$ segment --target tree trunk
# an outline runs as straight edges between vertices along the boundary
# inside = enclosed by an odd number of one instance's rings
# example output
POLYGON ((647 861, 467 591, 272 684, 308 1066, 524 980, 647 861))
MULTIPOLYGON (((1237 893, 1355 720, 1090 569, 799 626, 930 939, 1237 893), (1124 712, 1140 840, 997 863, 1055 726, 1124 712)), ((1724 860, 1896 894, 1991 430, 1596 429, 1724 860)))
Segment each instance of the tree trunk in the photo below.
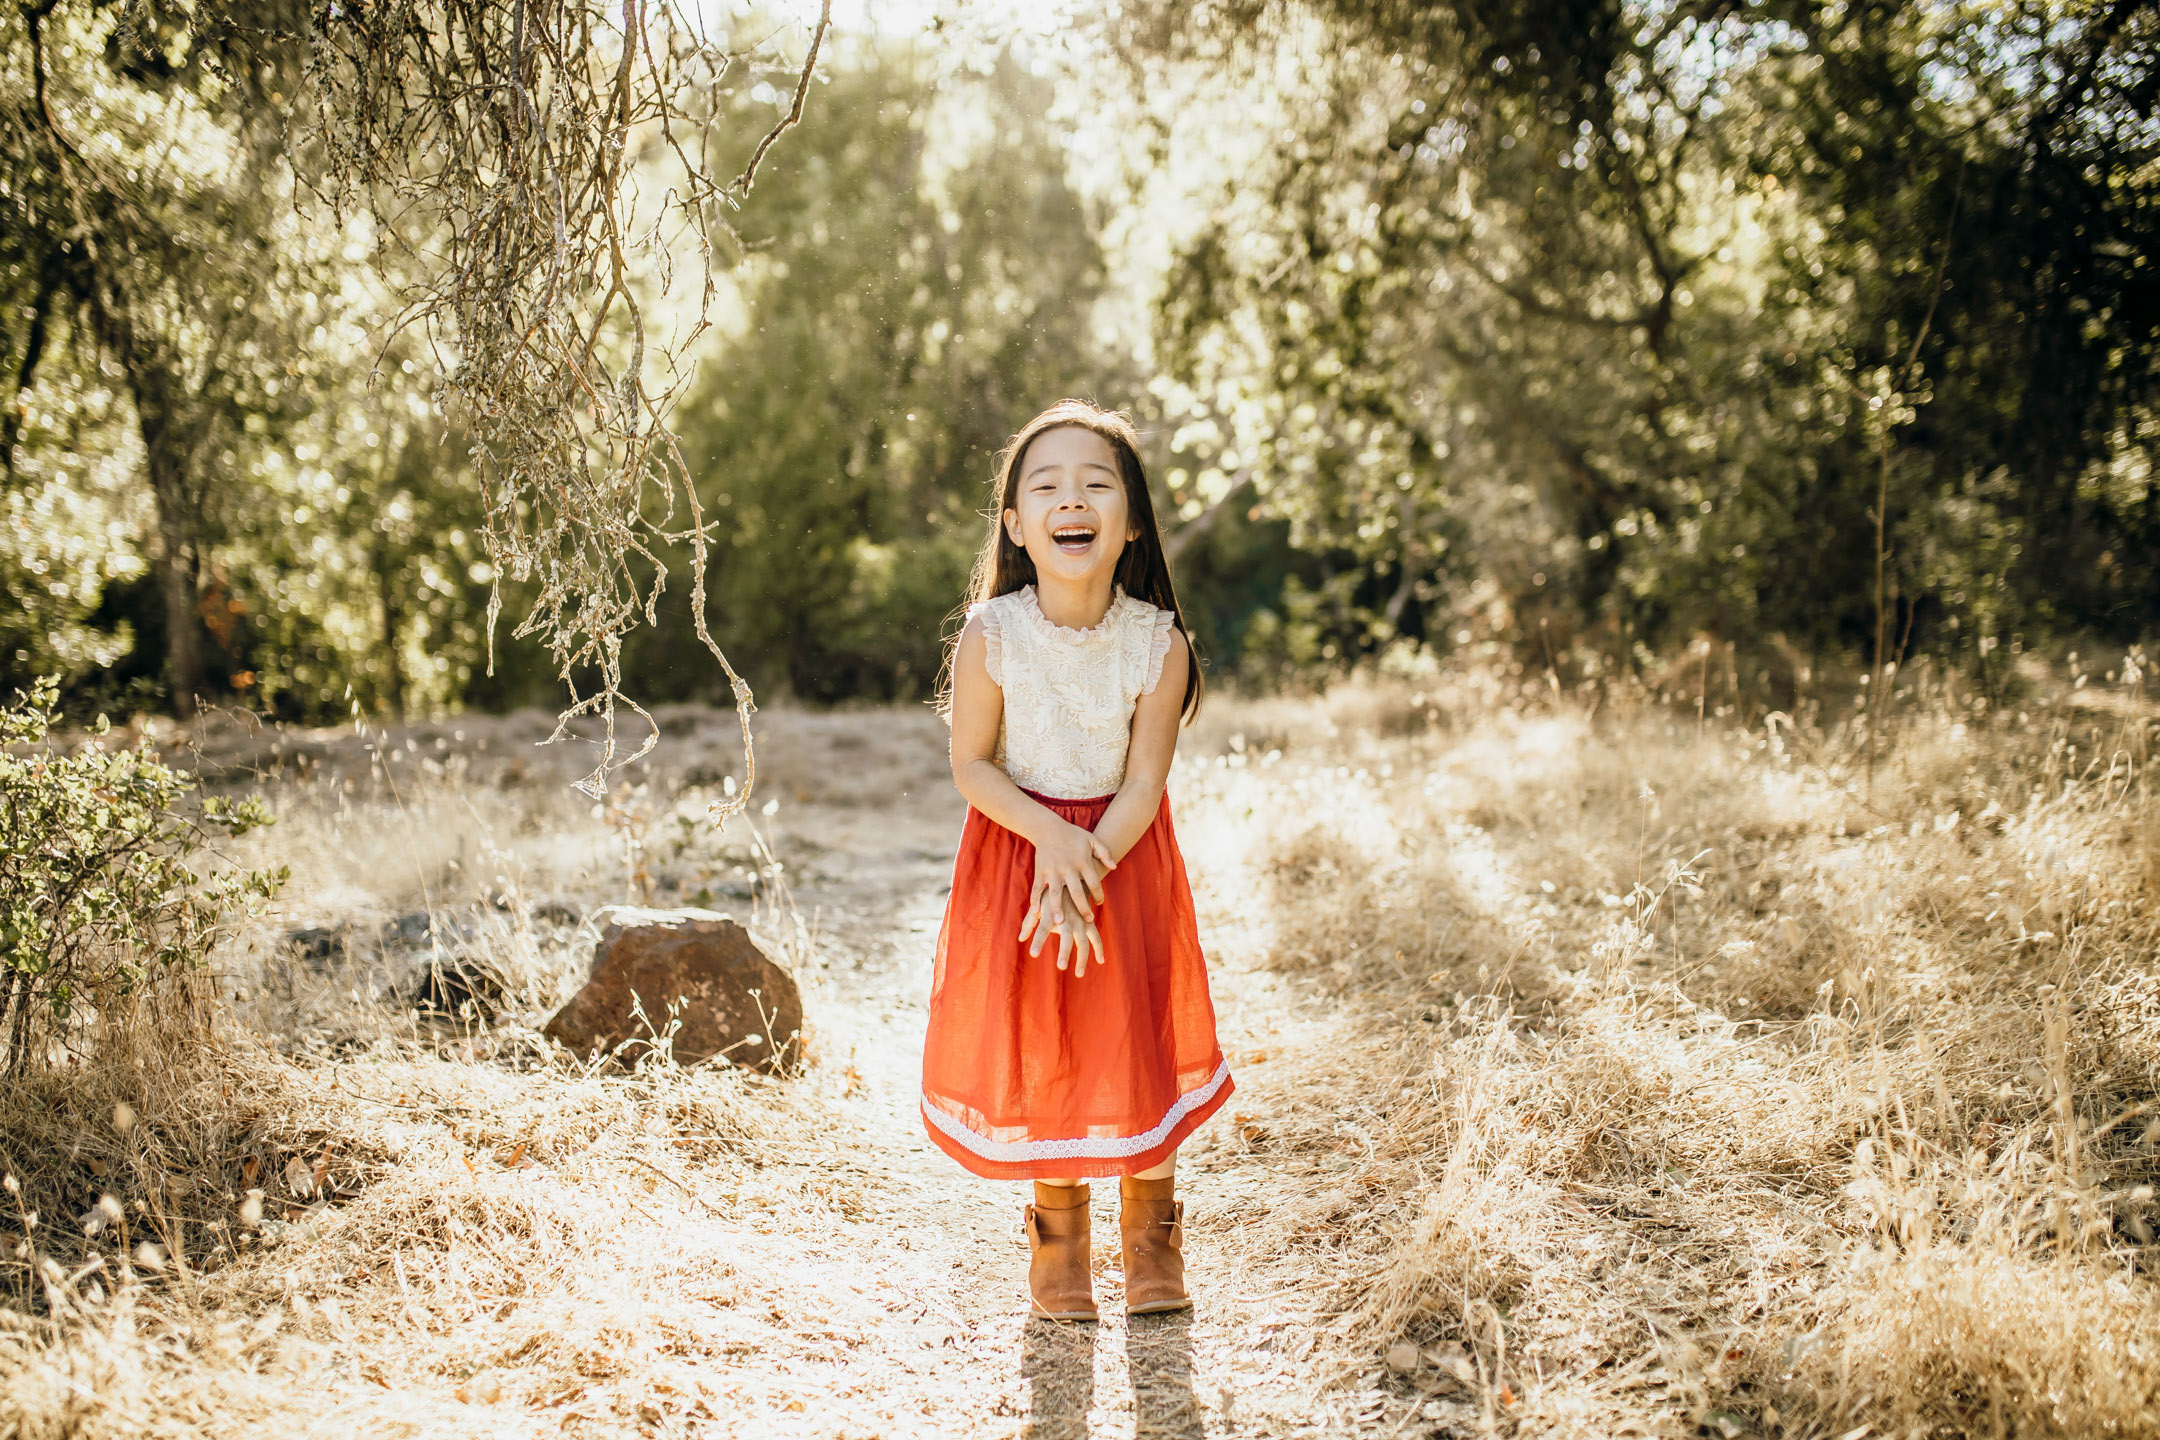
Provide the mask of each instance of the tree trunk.
POLYGON ((195 515, 188 501, 188 469, 192 457, 175 406, 175 380, 162 364, 134 353, 127 367, 140 430, 146 449, 146 467, 155 502, 160 542, 152 561, 165 611, 166 677, 175 714, 182 719, 192 718, 204 683, 204 645, 196 571, 195 515))
POLYGON ((143 343, 137 333, 131 300, 124 286, 95 261, 90 311, 99 337, 124 372, 146 452, 146 467, 155 503, 160 542, 150 558, 165 612, 166 678, 175 715, 191 720, 204 682, 204 635, 198 586, 198 513, 190 499, 188 481, 194 458, 193 433, 186 412, 189 397, 167 354, 155 339, 143 343))
POLYGON ((5 416, 0 418, 0 469, 12 474, 15 469, 15 451, 28 411, 30 394, 47 340, 49 318, 58 289, 58 281, 49 267, 41 277, 39 289, 32 306, 14 387, 7 397, 5 416))
POLYGON ((383 651, 382 698, 387 717, 394 720, 404 718, 403 680, 399 657, 400 617, 393 572, 395 558, 389 536, 379 532, 375 558, 375 567, 383 618, 383 651))
POLYGON ((1418 572, 1415 561, 1413 538, 1417 515, 1413 497, 1406 491, 1398 500, 1398 583, 1385 608, 1384 615, 1389 627, 1398 637, 1401 633, 1402 618, 1414 593, 1418 572))

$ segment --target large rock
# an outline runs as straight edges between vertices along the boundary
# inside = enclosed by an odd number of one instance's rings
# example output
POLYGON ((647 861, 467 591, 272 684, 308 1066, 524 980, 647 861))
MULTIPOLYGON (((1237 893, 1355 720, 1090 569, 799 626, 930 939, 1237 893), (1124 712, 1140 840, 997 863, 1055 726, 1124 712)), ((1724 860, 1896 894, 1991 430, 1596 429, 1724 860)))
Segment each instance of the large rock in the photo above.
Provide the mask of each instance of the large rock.
POLYGON ((617 907, 608 912, 587 983, 547 1023, 544 1033, 582 1056, 629 1041, 643 1042, 667 1028, 670 1004, 679 1004, 672 1054, 678 1063, 691 1064, 718 1055, 758 1069, 780 1070, 798 1057, 803 1016, 799 989, 793 976, 761 951, 742 927, 726 915, 698 909, 662 910, 617 907), (651 1029, 634 1016, 640 1004, 651 1029))

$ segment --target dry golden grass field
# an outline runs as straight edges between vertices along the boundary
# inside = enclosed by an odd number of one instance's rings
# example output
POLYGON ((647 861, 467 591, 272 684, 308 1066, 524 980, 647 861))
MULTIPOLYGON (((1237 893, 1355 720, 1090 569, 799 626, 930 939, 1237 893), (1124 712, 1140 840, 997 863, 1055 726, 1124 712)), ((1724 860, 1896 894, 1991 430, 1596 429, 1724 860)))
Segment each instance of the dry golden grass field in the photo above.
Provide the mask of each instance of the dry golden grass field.
POLYGON ((1068 1329, 1026 1321, 1019 1188, 968 1178, 924 1142, 913 1103, 932 943, 961 816, 927 710, 763 713, 754 822, 714 833, 703 812, 739 767, 730 713, 675 709, 635 788, 598 807, 567 785, 589 762, 532 715, 332 732, 262 731, 226 717, 199 737, 204 775, 223 791, 259 790, 280 819, 233 857, 293 867, 278 911, 221 954, 212 978, 113 1021, 97 1061, 11 1091, 0 1106, 0 1156, 20 1191, 0 1225, 0 1436, 1489 1436, 2160 1436, 2160 827, 2152 706, 2120 675, 2040 676, 2026 705, 1988 712, 1915 684, 1874 753, 1850 724, 1662 706, 1623 686, 1576 698, 1463 677, 1351 685, 1312 699, 1209 700, 1171 782, 1239 1095, 1183 1155, 1194 1314, 1068 1329), (537 1027, 580 978, 602 906, 633 899, 734 911, 798 971, 809 1017, 807 1065, 782 1080, 722 1068, 593 1069, 543 1045, 537 1027), (476 989, 425 1011, 412 998, 426 975, 476 989))

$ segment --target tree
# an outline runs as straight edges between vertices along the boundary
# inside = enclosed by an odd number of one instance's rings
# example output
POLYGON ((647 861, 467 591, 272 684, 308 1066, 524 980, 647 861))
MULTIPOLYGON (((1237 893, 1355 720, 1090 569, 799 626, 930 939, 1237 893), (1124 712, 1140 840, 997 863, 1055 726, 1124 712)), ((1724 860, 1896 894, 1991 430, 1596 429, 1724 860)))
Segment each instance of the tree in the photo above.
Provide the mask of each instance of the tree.
POLYGON ((20 8, 0 47, 10 84, 0 111, 0 204, 5 206, 0 266, 25 322, 14 344, 17 407, 7 427, 7 468, 13 473, 28 393, 52 350, 55 331, 114 366, 129 403, 155 513, 157 542, 149 558, 161 598, 167 690, 179 714, 189 714, 207 681, 203 594, 210 484, 202 459, 226 435, 278 415, 283 362, 298 349, 284 331, 292 294, 317 284, 304 255, 276 244, 288 198, 277 180, 278 105, 262 84, 276 84, 276 66, 260 73, 217 43, 201 43, 179 22, 142 7, 94 8, 43 0, 20 8))
MULTIPOLYGON (((173 702, 185 710, 203 683, 204 455, 221 424, 255 421, 284 388, 274 373, 234 362, 235 349, 307 354, 307 345, 263 345, 252 331, 291 312, 256 293, 292 256, 276 247, 283 206, 305 191, 329 203, 339 232, 354 213, 372 217, 374 257, 404 306, 391 330, 419 336, 437 360, 450 421, 472 443, 490 576, 489 634, 505 580, 528 582, 533 608, 517 633, 542 637, 567 682, 591 671, 599 685, 565 714, 602 713, 609 736, 592 788, 621 760, 613 744, 621 635, 652 609, 664 578, 653 545, 688 542, 694 591, 703 594, 706 525, 666 421, 713 291, 709 261, 774 142, 803 115, 830 11, 820 18, 777 114, 769 107, 744 155, 715 120, 745 110, 720 101, 721 82, 749 58, 666 1, 610 7, 584 0, 457 1, 310 7, 260 0, 175 7, 34 0, 8 35, 3 198, 11 208, 7 276, 23 300, 18 392, 35 380, 55 316, 73 321, 126 376, 160 522, 157 552, 173 702), (688 287, 674 273, 685 255, 705 268, 688 287)), ((706 633, 698 605, 697 634, 733 683, 747 745, 750 695, 706 633)))
MULTIPOLYGON (((1305 85, 1284 143, 1211 200, 1215 219, 1186 245, 1164 298, 1166 356, 1193 394, 1243 393, 1249 418, 1229 446, 1254 456, 1273 507, 1366 557, 1365 645, 1383 641, 1455 535, 1476 535, 1476 575, 1517 619, 1540 611, 1607 628, 1606 649, 1638 637, 1781 630, 1811 644, 1868 651, 2036 621, 2134 634, 2154 614, 2153 355, 2151 104, 2160 23, 2150 6, 1628 5, 1596 0, 1554 8, 1455 4, 1251 4, 1129 17, 1119 39, 1143 72, 1201 61, 1305 85), (1879 564, 1888 624, 1874 602, 1879 564)), ((1222 117, 1185 112, 1164 122, 1175 138, 1222 117)))
MULTIPOLYGON (((329 6, 311 13, 308 37, 326 185, 339 200, 363 203, 415 263, 403 322, 453 350, 443 381, 449 416, 470 438, 486 517, 481 533, 496 575, 487 622, 491 637, 504 581, 530 584, 531 608, 514 633, 543 639, 572 695, 561 721, 597 713, 606 723, 599 765, 580 785, 597 796, 622 757, 615 736, 625 634, 656 615, 666 572, 657 550, 687 544, 695 637, 729 681, 748 751, 752 694, 705 627, 707 517, 670 425, 670 412, 692 377, 690 348, 707 327, 714 249, 735 243, 729 220, 779 136, 802 117, 831 14, 828 0, 787 92, 758 81, 759 139, 733 172, 723 83, 746 57, 670 0, 627 0, 619 9, 590 0, 399 0, 383 6, 329 6), (686 257, 694 268, 677 290, 676 264, 686 257)), ((747 803, 748 787, 719 811, 723 818, 747 803)))

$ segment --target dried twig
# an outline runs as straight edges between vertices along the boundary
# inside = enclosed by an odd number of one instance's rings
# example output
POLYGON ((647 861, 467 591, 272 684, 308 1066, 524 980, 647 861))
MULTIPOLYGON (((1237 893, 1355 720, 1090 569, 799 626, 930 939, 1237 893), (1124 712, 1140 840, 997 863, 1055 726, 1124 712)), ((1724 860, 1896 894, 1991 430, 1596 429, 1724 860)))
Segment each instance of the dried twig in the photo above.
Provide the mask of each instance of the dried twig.
POLYGON ((824 0, 819 20, 795 90, 790 110, 760 141, 741 175, 729 187, 736 193, 746 195, 752 187, 757 168, 770 148, 786 130, 799 122, 818 56, 830 24, 831 0, 824 0))

